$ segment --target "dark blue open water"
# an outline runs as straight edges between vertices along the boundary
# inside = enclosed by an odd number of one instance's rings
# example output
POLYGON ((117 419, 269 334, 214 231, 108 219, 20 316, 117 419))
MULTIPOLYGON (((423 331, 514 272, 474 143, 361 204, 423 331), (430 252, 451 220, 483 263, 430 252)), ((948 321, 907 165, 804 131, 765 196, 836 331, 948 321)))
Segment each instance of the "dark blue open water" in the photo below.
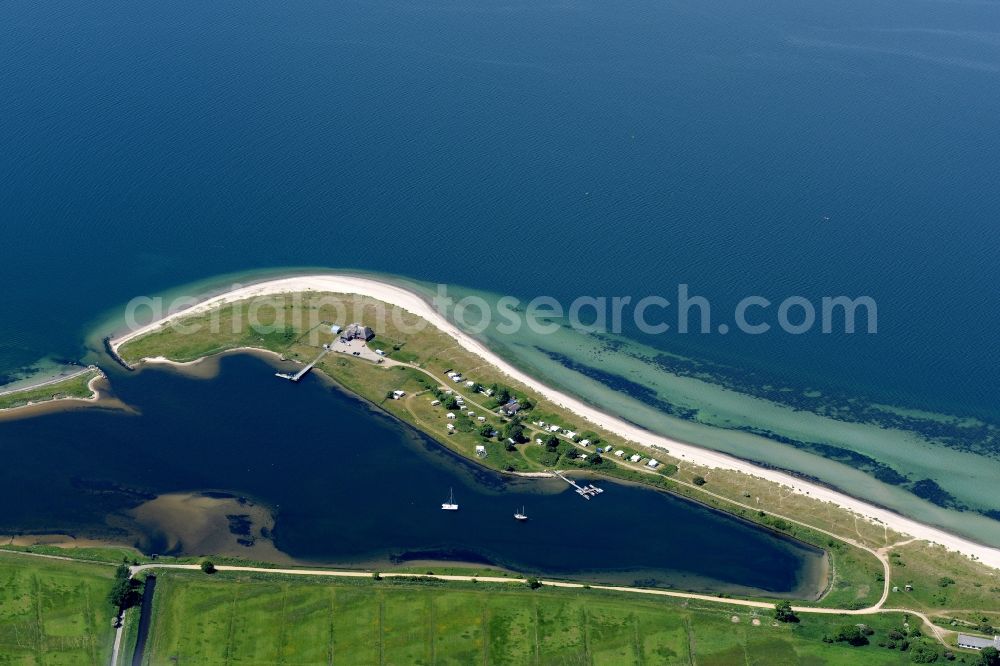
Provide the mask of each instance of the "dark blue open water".
MULTIPOLYGON (((44 356, 78 360, 93 323, 128 299, 219 274, 290 265, 364 269, 520 296, 673 295, 683 282, 725 316, 743 296, 872 296, 879 308, 877 335, 641 335, 627 326, 624 333, 656 348, 735 369, 723 384, 812 410, 805 389, 837 397, 833 415, 874 426, 864 434, 761 417, 754 409, 683 404, 703 422, 783 441, 866 473, 852 482, 820 463, 795 463, 752 442, 737 454, 809 474, 913 516, 998 544, 995 495, 1000 438, 997 261, 1000 248, 1000 4, 942 0, 722 1, 347 0, 110 1, 0 4, 0 380, 44 356), (980 419, 946 422, 868 410, 873 402, 980 419), (897 425, 934 440, 934 449, 881 437, 897 425), (875 476, 893 487, 867 492, 875 476), (976 457, 949 459, 947 446, 976 457)), ((632 381, 647 378, 580 366, 591 378, 664 409, 677 403, 632 381)))
POLYGON ((299 385, 275 379, 270 365, 249 356, 223 357, 221 376, 208 382, 153 369, 115 380, 118 395, 141 411, 141 415, 92 410, 57 413, 40 418, 0 423, 0 534, 19 530, 107 535, 111 524, 137 530, 154 551, 164 552, 155 537, 128 521, 125 512, 161 493, 211 490, 251 497, 274 509, 274 545, 297 559, 335 564, 389 566, 389 561, 438 560, 497 564, 530 573, 628 583, 656 584, 717 591, 815 596, 825 587, 821 551, 693 503, 645 488, 600 481, 606 492, 586 502, 561 481, 503 477, 463 459, 369 405, 310 376, 299 385), (456 513, 439 509, 452 487, 461 509, 456 513), (516 522, 512 514, 523 505, 531 520, 516 522))
POLYGON ((77 358, 87 321, 132 297, 211 275, 266 266, 311 265, 363 268, 533 297, 541 287, 552 295, 669 293, 682 281, 723 309, 743 295, 873 295, 881 308, 877 336, 673 336, 651 342, 666 349, 761 368, 809 386, 838 386, 896 403, 996 418, 999 309, 997 295, 1000 124, 1000 4, 922 0, 779 1, 763 5, 724 0, 534 2, 525 0, 356 1, 70 2, 4 3, 0 9, 0 236, 0 369, 11 369, 48 354, 77 358))

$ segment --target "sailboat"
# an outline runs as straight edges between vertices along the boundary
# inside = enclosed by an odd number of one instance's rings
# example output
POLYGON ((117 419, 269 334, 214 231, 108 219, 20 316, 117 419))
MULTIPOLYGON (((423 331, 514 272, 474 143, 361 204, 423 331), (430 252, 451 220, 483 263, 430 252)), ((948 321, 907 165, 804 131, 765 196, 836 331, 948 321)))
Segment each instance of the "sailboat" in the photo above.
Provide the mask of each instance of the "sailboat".
POLYGON ((515 512, 514 518, 519 521, 527 521, 528 519, 523 506, 519 512, 515 512))
POLYGON ((443 510, 456 511, 459 509, 459 505, 454 502, 454 498, 453 489, 451 489, 450 496, 448 502, 442 503, 441 508, 443 510))

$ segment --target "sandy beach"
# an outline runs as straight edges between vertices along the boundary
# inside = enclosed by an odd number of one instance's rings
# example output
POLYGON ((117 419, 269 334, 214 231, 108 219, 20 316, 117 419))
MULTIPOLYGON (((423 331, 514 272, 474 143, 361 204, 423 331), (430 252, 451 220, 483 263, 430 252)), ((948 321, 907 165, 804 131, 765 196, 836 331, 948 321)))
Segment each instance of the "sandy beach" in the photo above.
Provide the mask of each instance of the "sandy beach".
POLYGON ((694 464, 712 468, 735 470, 784 485, 794 491, 818 500, 830 502, 870 520, 875 521, 903 534, 933 542, 971 557, 1000 570, 1000 550, 976 543, 933 526, 929 526, 823 486, 798 479, 786 473, 762 468, 745 461, 656 434, 601 411, 575 398, 543 384, 509 364, 484 345, 450 323, 419 295, 397 286, 362 277, 319 274, 270 280, 243 287, 210 298, 189 308, 132 331, 111 341, 111 347, 116 352, 125 342, 155 330, 175 320, 211 310, 224 304, 261 296, 298 292, 329 292, 367 296, 404 309, 426 320, 452 337, 465 349, 481 357, 521 384, 586 420, 617 435, 642 445, 667 449, 671 455, 694 464))

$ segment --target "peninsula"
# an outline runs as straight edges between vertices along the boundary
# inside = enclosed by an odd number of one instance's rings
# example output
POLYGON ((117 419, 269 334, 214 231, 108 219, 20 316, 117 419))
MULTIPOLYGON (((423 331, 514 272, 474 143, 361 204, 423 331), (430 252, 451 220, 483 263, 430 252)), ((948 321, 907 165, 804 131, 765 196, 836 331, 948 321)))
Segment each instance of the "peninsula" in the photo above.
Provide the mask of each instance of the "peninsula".
POLYGON ((487 364, 502 376, 577 419, 582 430, 588 427, 604 431, 611 437, 657 452, 658 460, 684 468, 733 473, 749 478, 736 481, 733 485, 745 485, 751 480, 778 486, 803 498, 808 503, 830 505, 898 534, 935 543, 995 568, 1000 568, 1000 550, 979 544, 936 527, 926 525, 824 486, 794 477, 781 471, 762 468, 751 463, 650 432, 542 383, 508 363, 476 339, 457 328, 415 292, 373 279, 346 275, 316 274, 269 280, 216 295, 180 312, 174 313, 112 339, 110 345, 114 352, 131 361, 194 361, 205 355, 253 343, 241 338, 228 345, 216 338, 207 344, 197 336, 172 336, 171 344, 166 344, 165 336, 151 335, 160 332, 169 332, 172 324, 205 315, 222 307, 250 299, 291 294, 338 294, 365 297, 405 311, 427 322, 476 359, 475 365, 487 364), (205 353, 195 356, 182 347, 171 347, 177 339, 187 346, 200 339, 205 353), (174 357, 178 351, 189 353, 179 359, 174 357))

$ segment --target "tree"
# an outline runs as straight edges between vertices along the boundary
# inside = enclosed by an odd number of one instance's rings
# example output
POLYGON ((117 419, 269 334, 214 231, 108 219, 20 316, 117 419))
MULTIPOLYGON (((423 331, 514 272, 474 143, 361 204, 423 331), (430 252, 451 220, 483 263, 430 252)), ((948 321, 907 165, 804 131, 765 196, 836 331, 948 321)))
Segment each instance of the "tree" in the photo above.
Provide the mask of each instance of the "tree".
POLYGON ((213 562, 209 560, 203 560, 200 565, 202 571, 207 574, 212 574, 216 572, 215 566, 213 562))
POLYGON ((524 441, 524 426, 516 422, 509 423, 505 429, 507 437, 514 440, 516 442, 524 441))
POLYGON ((910 651, 910 661, 913 663, 932 663, 937 661, 940 656, 938 650, 934 647, 924 643, 919 643, 910 651))
POLYGON ((981 666, 996 666, 1000 665, 1000 653, 995 647, 984 647, 979 654, 980 660, 979 662, 981 666))
POLYGON ((529 577, 526 582, 529 588, 534 590, 542 587, 542 583, 535 577, 529 577))
POLYGON ((595 454, 588 459, 589 465, 599 465, 603 462, 603 458, 599 454, 595 454))
POLYGON ((481 426, 479 433, 484 439, 492 439, 494 431, 492 424, 486 423, 481 426))
POLYGON ((837 632, 834 636, 834 640, 838 642, 846 642, 853 646, 860 646, 867 645, 869 641, 859 626, 847 624, 838 628, 837 632))
POLYGON ((554 450, 557 449, 560 441, 555 435, 549 435, 545 441, 545 447, 550 450, 554 450))
POLYGON ((695 485, 702 486, 706 484, 706 480, 703 476, 699 475, 696 475, 692 480, 692 481, 695 485))
POLYGON ((775 604, 774 618, 781 622, 798 622, 799 618, 795 614, 792 609, 790 602, 786 600, 782 600, 775 604))
POLYGON ((131 576, 131 571, 128 565, 124 562, 117 567, 113 584, 108 596, 109 603, 121 610, 123 610, 131 605, 135 601, 134 590, 134 583, 131 576))

